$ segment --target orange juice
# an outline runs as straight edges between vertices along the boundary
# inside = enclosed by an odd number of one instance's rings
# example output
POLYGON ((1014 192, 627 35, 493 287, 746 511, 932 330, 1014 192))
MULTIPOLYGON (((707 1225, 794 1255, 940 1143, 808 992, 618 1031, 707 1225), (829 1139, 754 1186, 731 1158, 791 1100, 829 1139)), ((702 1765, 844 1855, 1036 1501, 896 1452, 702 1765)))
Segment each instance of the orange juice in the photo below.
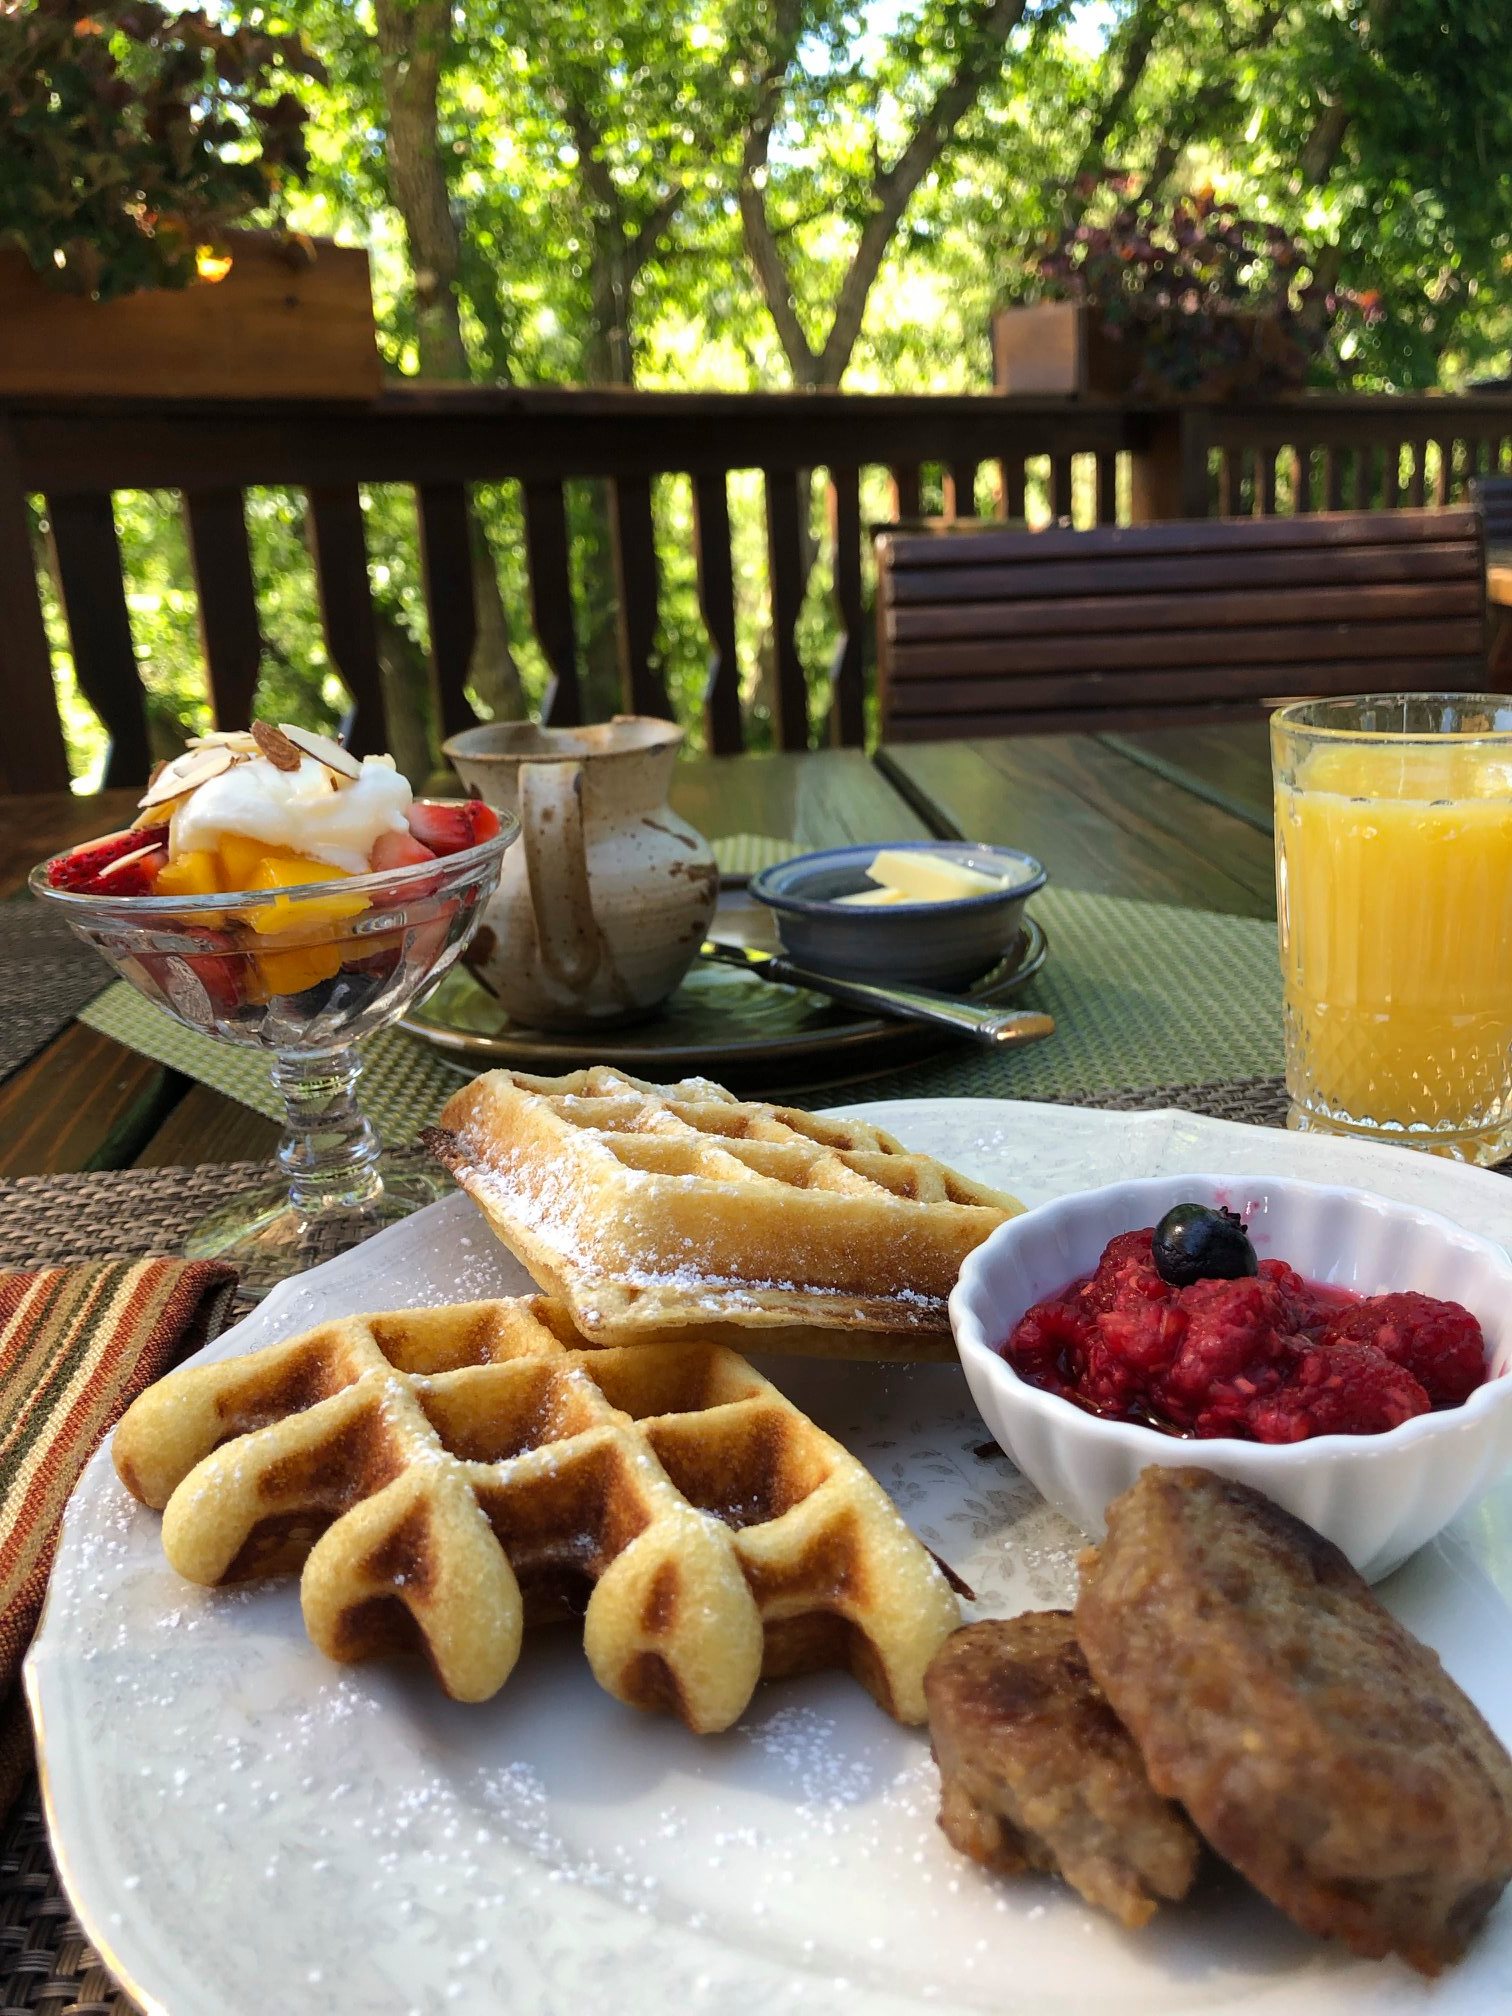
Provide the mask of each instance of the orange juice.
POLYGON ((1280 942, 1287 1021, 1288 1085, 1300 1122, 1395 1134, 1471 1160, 1495 1159, 1512 1124, 1512 737, 1301 739, 1284 761, 1278 722, 1275 814, 1280 942))

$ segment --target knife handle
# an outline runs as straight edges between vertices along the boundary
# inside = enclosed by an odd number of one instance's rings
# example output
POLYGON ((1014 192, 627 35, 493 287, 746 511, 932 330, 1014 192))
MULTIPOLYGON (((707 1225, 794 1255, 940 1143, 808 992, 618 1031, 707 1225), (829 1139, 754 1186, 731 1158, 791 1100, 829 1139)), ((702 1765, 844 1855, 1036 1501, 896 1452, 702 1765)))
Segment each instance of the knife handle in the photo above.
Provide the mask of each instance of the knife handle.
POLYGON ((935 1026, 995 1048, 1038 1040, 1054 1033, 1055 1023, 1050 1015, 1017 1009, 996 1008, 901 984, 884 985, 828 975, 798 965, 779 955, 763 963, 762 975, 883 1016, 935 1026))

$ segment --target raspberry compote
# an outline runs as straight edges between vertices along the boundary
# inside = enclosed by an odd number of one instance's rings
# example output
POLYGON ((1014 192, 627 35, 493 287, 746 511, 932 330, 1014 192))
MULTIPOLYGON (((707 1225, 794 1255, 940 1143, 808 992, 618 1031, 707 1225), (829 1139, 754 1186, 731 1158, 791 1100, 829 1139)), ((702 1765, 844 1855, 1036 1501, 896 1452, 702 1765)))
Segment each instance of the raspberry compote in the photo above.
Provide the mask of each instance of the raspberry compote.
POLYGON ((1094 1272, 1028 1310, 1000 1349, 1020 1377, 1104 1417, 1140 1423, 1174 1435, 1287 1444, 1319 1435, 1383 1433, 1418 1415, 1458 1405, 1487 1378, 1485 1343, 1478 1319, 1457 1303, 1410 1292, 1365 1297, 1305 1279, 1280 1259, 1259 1260, 1249 1274, 1176 1284, 1162 1277, 1155 1258, 1155 1228, 1142 1228, 1112 1239, 1094 1272))

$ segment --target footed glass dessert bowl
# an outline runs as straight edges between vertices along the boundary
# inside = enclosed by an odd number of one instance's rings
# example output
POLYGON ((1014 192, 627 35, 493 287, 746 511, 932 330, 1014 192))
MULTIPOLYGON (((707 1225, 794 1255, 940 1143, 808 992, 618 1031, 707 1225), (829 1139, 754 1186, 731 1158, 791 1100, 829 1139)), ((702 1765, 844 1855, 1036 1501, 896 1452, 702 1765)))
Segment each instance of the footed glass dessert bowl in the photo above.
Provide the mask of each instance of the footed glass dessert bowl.
MULTIPOLYGON (((148 998, 183 1025, 219 1040, 265 1051, 287 1116, 278 1155, 284 1178, 227 1205, 197 1228, 184 1248, 190 1257, 220 1257, 258 1271, 272 1261, 307 1253, 322 1223, 355 1213, 365 1232, 405 1216, 451 1187, 441 1171, 392 1167, 358 1101, 359 1039, 395 1021, 452 966, 477 924, 519 827, 485 817, 486 838, 451 851, 360 874, 328 870, 329 880, 298 879, 321 870, 309 862, 280 885, 264 865, 248 874, 260 887, 206 889, 203 893, 152 893, 163 870, 145 856, 153 836, 139 832, 116 835, 44 862, 29 877, 34 895, 61 908, 73 930, 148 998)), ((466 822, 472 807, 431 803, 420 810, 466 822)), ((191 886, 195 872, 179 873, 177 856, 169 885, 191 886)))

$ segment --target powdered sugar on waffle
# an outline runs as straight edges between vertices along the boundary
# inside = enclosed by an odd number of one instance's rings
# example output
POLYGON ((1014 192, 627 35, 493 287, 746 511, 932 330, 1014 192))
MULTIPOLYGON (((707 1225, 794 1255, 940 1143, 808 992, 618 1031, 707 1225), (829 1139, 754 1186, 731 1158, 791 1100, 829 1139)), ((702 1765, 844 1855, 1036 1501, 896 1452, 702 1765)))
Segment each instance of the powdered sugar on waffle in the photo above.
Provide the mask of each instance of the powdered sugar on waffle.
POLYGON ((873 1127, 735 1099, 703 1079, 656 1087, 602 1067, 549 1081, 511 1072, 488 1073, 450 1101, 429 1141, 508 1246, 544 1286, 567 1299, 579 1326, 613 1342, 663 1332, 698 1319, 874 1332, 879 1355, 906 1351, 910 1334, 947 1345, 946 1299, 963 1256, 1015 1207, 1012 1202, 905 1148, 873 1127), (770 1264, 775 1252, 793 1260, 791 1271, 770 1264))

